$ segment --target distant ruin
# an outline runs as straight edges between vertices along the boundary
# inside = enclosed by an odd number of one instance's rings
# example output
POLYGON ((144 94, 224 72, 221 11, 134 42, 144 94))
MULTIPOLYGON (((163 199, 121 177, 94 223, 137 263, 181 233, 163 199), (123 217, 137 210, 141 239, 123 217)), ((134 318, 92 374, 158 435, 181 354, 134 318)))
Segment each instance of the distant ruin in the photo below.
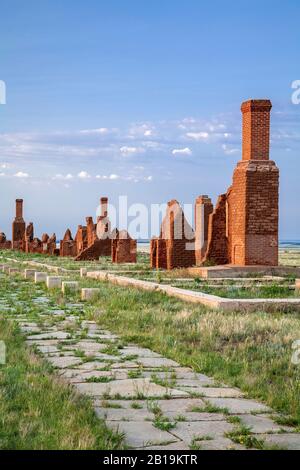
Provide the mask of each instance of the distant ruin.
POLYGON ((155 268, 172 269, 176 267, 187 267, 213 264, 218 265, 230 264, 237 266, 250 266, 254 265, 271 266, 278 266, 279 171, 274 162, 269 160, 270 126, 270 113, 272 106, 270 100, 251 100, 243 103, 241 108, 243 117, 243 140, 242 159, 237 165, 234 172, 232 184, 226 193, 219 196, 215 208, 207 195, 200 196, 196 199, 195 208, 195 240, 194 251, 189 254, 190 248, 190 237, 188 233, 192 230, 189 226, 187 232, 181 234, 185 218, 177 201, 172 201, 168 205, 167 213, 162 225, 160 237, 151 240, 150 254, 151 266, 155 268), (179 232, 179 241, 175 233, 179 232), (175 208, 172 212, 171 207, 175 208))
MULTIPOLYGON (((269 159, 270 141, 270 114, 272 106, 270 100, 250 100, 243 103, 241 109, 243 118, 242 131, 242 160, 238 162, 234 171, 232 183, 227 192, 219 196, 215 207, 207 194, 197 197, 195 204, 195 228, 193 229, 187 221, 182 209, 176 200, 171 200, 168 204, 166 214, 162 223, 159 237, 152 238, 150 245, 150 264, 153 269, 165 269, 186 268, 194 266, 220 265, 247 266, 278 266, 279 171, 274 162, 269 159)), ((23 199, 16 199, 16 214, 12 227, 12 241, 7 241, 5 233, 0 233, 0 249, 14 249, 32 253, 42 253, 52 255, 69 256, 78 261, 87 260, 98 260, 102 256, 111 256, 112 262, 119 263, 136 263, 136 243, 125 230, 112 229, 108 214, 108 197, 102 197, 100 201, 101 212, 95 224, 91 216, 86 217, 86 226, 79 225, 74 240, 68 228, 60 244, 60 248, 56 248, 56 236, 44 234, 41 240, 34 238, 33 222, 26 226, 23 216, 23 199)))

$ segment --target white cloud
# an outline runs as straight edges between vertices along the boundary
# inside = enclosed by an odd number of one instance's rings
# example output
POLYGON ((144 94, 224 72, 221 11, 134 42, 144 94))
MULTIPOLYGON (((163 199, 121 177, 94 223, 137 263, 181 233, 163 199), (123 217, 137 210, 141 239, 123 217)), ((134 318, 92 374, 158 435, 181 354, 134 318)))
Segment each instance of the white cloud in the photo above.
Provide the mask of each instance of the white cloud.
POLYGON ((190 148, 186 147, 187 148, 177 149, 173 149, 172 154, 175 155, 179 154, 180 155, 192 155, 192 150, 190 148))
POLYGON ((230 155, 240 152, 240 149, 238 148, 230 148, 227 144, 223 144, 222 147, 223 150, 226 155, 230 155))
POLYGON ((91 178, 90 174, 89 173, 85 171, 80 171, 82 172, 79 172, 77 176, 79 177, 77 178, 83 179, 87 179, 91 178))
POLYGON ((115 174, 111 174, 109 177, 110 180, 115 180, 119 179, 119 176, 115 174))
POLYGON ((92 129, 81 130, 80 133, 80 134, 87 135, 97 135, 97 134, 101 135, 105 135, 109 133, 109 130, 110 129, 102 127, 104 128, 92 129))
POLYGON ((73 175, 69 173, 69 174, 64 175, 60 174, 54 175, 56 176, 52 179, 59 180, 69 180, 73 179, 73 175))
POLYGON ((197 141, 205 140, 208 139, 209 135, 209 133, 207 132, 188 132, 186 135, 187 137, 197 141))
POLYGON ((15 174, 14 175, 15 177, 22 178, 28 178, 29 176, 29 174, 21 171, 20 171, 15 174))
POLYGON ((139 147, 127 146, 122 146, 120 149, 121 154, 125 156, 135 155, 139 153, 144 153, 144 149, 139 147))

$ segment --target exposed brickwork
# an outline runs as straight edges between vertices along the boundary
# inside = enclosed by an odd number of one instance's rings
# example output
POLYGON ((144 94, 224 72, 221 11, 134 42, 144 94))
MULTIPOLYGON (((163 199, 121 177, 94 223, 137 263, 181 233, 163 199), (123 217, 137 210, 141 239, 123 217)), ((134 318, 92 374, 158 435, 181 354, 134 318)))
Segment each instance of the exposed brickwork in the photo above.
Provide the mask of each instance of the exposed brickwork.
POLYGON ((195 251, 196 265, 201 265, 205 257, 207 249, 208 242, 209 226, 209 217, 213 210, 213 205, 210 198, 206 195, 202 195, 197 198, 195 204, 195 251))
POLYGON ((16 216, 12 225, 12 247, 13 249, 22 250, 23 248, 23 244, 25 233, 26 226, 25 222, 23 218, 23 200, 21 199, 17 199, 16 202, 16 216))
POLYGON ((274 162, 269 160, 270 115, 271 105, 270 101, 264 100, 253 100, 242 105, 243 119, 243 161, 239 162, 234 172, 232 185, 228 192, 228 232, 229 262, 236 265, 267 265, 278 266, 278 258, 279 180, 279 171, 274 162))
POLYGON ((97 238, 96 229, 97 225, 95 223, 94 225, 93 219, 90 215, 89 217, 86 217, 87 235, 87 246, 88 246, 92 245, 97 238))
POLYGON ((6 238, 6 237, 5 233, 1 232, 0 235, 0 248, 1 250, 6 249, 11 249, 11 241, 8 241, 6 238))
POLYGON ((81 253, 83 251, 88 247, 88 243, 87 228, 86 226, 79 225, 78 228, 75 238, 76 246, 77 253, 81 253))
POLYGON ((102 256, 111 256, 112 242, 111 238, 106 238, 108 239, 95 240, 93 244, 89 247, 86 248, 86 249, 76 256, 75 261, 86 261, 97 260, 102 256))
POLYGON ((216 206, 213 212, 209 217, 208 239, 207 248, 207 252, 203 262, 211 262, 214 264, 224 264, 228 263, 228 243, 226 233, 226 208, 227 200, 226 195, 221 195, 218 199, 216 206))
POLYGON ((70 229, 67 229, 63 239, 60 243, 60 256, 69 256, 73 257, 77 256, 77 245, 75 241, 73 240, 72 235, 70 229))
POLYGON ((150 252, 151 265, 156 268, 165 268, 169 270, 181 267, 190 267, 195 265, 195 251, 194 247, 195 243, 195 236, 193 231, 187 221, 179 204, 176 200, 172 200, 168 204, 166 215, 162 223, 161 232, 159 239, 154 238, 151 244, 151 254, 150 252))
POLYGON ((123 230, 119 232, 118 231, 115 237, 112 241, 112 262, 117 263, 136 263, 137 246, 137 242, 131 238, 126 230, 123 230))
POLYGON ((241 108, 243 115, 243 124, 242 128, 243 136, 242 160, 269 160, 270 125, 270 113, 272 106, 270 100, 249 100, 242 104, 241 108))

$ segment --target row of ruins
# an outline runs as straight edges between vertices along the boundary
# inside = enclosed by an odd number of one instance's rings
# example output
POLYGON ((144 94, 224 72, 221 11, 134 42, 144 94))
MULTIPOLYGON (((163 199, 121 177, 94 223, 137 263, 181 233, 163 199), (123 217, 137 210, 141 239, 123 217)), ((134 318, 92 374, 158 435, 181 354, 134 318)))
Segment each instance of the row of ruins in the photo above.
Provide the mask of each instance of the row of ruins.
MULTIPOLYGON (((270 137, 270 113, 272 106, 270 100, 250 100, 243 103, 241 108, 243 117, 242 134, 242 160, 238 162, 234 172, 232 184, 226 193, 219 196, 215 208, 207 195, 198 196, 195 205, 195 229, 191 227, 185 218, 182 208, 176 200, 169 201, 159 236, 152 239, 150 243, 150 266, 157 269, 170 269, 209 265, 223 265, 228 264, 236 266, 278 266, 279 171, 275 163, 269 159, 270 137)), ((16 215, 12 229, 12 241, 7 241, 4 233, 0 233, 0 249, 8 249, 21 250, 27 253, 41 253, 53 255, 74 257, 76 261, 85 260, 98 260, 102 256, 111 256, 113 263, 135 263, 137 254, 137 241, 132 239, 126 230, 112 229, 108 214, 108 198, 100 198, 101 213, 95 224, 92 217, 87 217, 85 226, 79 225, 74 240, 68 228, 58 248, 55 234, 50 237, 45 233, 41 240, 34 237, 34 228, 32 222, 26 226, 23 216, 23 199, 16 200, 16 215)))

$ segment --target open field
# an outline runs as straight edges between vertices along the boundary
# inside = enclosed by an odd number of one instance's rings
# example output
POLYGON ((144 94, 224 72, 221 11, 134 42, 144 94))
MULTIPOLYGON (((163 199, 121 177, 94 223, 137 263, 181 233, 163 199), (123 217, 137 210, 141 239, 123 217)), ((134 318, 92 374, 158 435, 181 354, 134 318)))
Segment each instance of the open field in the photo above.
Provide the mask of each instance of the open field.
MULTIPOLYGON (((80 313, 76 313, 81 319, 96 320, 99 326, 119 335, 123 344, 130 342, 152 350, 178 362, 181 366, 190 367, 196 372, 213 377, 217 382, 238 388, 250 398, 256 399, 273 408, 279 414, 273 418, 281 426, 293 426, 293 432, 300 431, 300 367, 291 363, 293 341, 300 339, 300 314, 295 312, 270 314, 262 312, 248 314, 244 312, 215 312, 204 307, 191 305, 160 293, 140 291, 80 277, 75 269, 71 280, 77 280, 81 287, 96 287, 100 289, 99 297, 85 305, 80 302, 79 293, 63 297, 59 290, 47 291, 43 285, 37 286, 19 277, 1 276, 1 317, 6 319, 1 330, 7 341, 15 341, 16 351, 25 347, 23 341, 9 321, 12 306, 15 314, 23 316, 25 307, 27 321, 39 322, 44 313, 58 308, 70 315, 75 314, 72 306, 81 305, 80 313), (50 298, 50 303, 36 304, 32 298, 45 297, 50 298), (13 335, 4 332, 14 331, 13 335)), ((22 404, 19 408, 19 415, 26 417, 28 408, 38 417, 36 437, 32 445, 38 448, 58 445, 54 437, 44 437, 43 414, 39 408, 38 400, 24 392, 22 404)), ((121 439, 112 435, 108 441, 100 439, 101 433, 93 420, 92 409, 83 415, 91 417, 85 423, 90 440, 81 444, 85 448, 112 446, 121 446, 121 439)), ((6 401, 2 414, 2 423, 14 419, 11 415, 16 404, 10 390, 33 375, 32 366, 29 359, 28 372, 11 377, 12 383, 4 381, 4 390, 10 398, 6 401)), ((76 424, 67 422, 65 431, 68 436, 67 444, 71 448, 79 445, 76 439, 76 424)), ((23 431, 18 429, 15 440, 11 440, 4 431, 2 441, 5 448, 20 445, 20 436, 23 431)), ((1 252, 6 256, 13 256, 21 261, 32 260, 31 256, 17 253, 1 252)), ((52 418, 54 423, 63 411, 54 405, 52 418)), ((35 256, 35 260, 55 264, 56 257, 51 259, 35 256)), ((73 266, 72 260, 60 259, 60 267, 73 266)), ((37 379, 32 386, 37 396, 40 392, 40 385, 37 379)), ((50 370, 49 381, 55 388, 56 380, 50 370)), ((74 420, 81 419, 79 406, 74 413, 74 420)), ((280 281, 284 290, 291 280, 285 279, 280 281)), ((129 271, 127 265, 114 267, 122 271, 129 271)), ((84 263, 95 270, 95 263, 84 263)), ((139 263, 142 267, 146 262, 143 256, 139 263)), ((42 384, 48 394, 46 379, 42 384)), ((103 264, 109 269, 109 261, 105 260, 103 264)), ((14 267, 27 267, 11 262, 14 267)), ((52 325, 58 320, 53 316, 52 325)), ((51 395, 46 402, 51 404, 51 395)), ((15 418, 14 427, 18 428, 15 418)), ((32 353, 26 353, 33 359, 32 353)), ((84 402, 84 408, 90 406, 84 402)), ((47 413, 46 404, 43 410, 47 413)), ((167 273, 159 273, 165 277, 167 273)))

